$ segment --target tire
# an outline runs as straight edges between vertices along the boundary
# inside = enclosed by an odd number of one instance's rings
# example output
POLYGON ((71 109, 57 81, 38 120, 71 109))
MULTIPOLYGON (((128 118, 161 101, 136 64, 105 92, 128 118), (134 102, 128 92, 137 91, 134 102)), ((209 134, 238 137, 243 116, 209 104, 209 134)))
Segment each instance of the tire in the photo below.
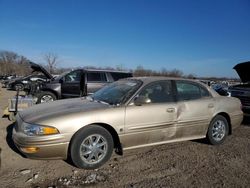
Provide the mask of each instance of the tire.
POLYGON ((223 143, 225 140, 229 132, 229 127, 228 122, 226 118, 220 115, 216 115, 218 116, 214 117, 209 126, 207 134, 207 140, 208 140, 210 144, 214 145, 218 145, 223 143))
POLYGON ((74 135, 70 144, 69 155, 70 153, 71 160, 76 167, 86 169, 95 169, 101 166, 109 160, 112 154, 114 146, 114 144, 112 136, 109 131, 102 127, 97 125, 92 125, 85 128, 81 129, 74 135), (99 146, 95 145, 99 144, 99 146))
POLYGON ((57 97, 52 92, 48 92, 44 91, 46 92, 41 92, 38 96, 38 102, 37 100, 38 105, 40 103, 45 103, 57 100, 57 97))
POLYGON ((15 91, 20 90, 18 91, 23 91, 24 89, 24 85, 22 84, 18 84, 14 85, 14 87, 15 91))

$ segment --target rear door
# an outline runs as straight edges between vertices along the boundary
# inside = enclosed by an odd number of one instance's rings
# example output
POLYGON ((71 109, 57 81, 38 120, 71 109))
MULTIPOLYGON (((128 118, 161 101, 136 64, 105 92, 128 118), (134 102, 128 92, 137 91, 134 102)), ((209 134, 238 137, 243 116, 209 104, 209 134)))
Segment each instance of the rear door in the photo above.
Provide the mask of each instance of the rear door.
POLYGON ((94 93, 95 92, 106 85, 108 83, 107 81, 107 77, 105 72, 92 71, 88 71, 87 74, 87 93, 90 94, 94 93))
POLYGON ((204 86, 195 82, 178 80, 174 83, 176 83, 176 88, 178 104, 177 121, 178 137, 184 139, 190 139, 199 137, 203 137, 206 135, 207 129, 213 115, 214 110, 215 102, 213 98, 208 91, 204 86))

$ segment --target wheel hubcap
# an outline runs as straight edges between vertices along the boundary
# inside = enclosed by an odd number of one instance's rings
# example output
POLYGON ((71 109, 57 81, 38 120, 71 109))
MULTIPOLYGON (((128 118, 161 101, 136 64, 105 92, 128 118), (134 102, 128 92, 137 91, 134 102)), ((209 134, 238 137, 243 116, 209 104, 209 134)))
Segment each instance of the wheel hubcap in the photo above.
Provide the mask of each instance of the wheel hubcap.
POLYGON ((43 97, 42 95, 41 102, 42 103, 46 103, 47 102, 54 101, 53 97, 49 95, 44 95, 43 97))
POLYGON ((221 141, 224 137, 226 133, 226 127, 224 122, 220 120, 217 120, 213 125, 212 132, 212 136, 215 141, 221 141))
POLYGON ((23 86, 21 85, 16 85, 15 88, 17 90, 22 90, 23 88, 23 86))
POLYGON ((100 162, 105 156, 107 152, 107 148, 108 148, 107 142, 105 138, 98 134, 94 134, 96 135, 91 135, 85 139, 84 140, 81 145, 80 148, 80 153, 81 159, 85 162, 89 164, 94 164, 100 162))

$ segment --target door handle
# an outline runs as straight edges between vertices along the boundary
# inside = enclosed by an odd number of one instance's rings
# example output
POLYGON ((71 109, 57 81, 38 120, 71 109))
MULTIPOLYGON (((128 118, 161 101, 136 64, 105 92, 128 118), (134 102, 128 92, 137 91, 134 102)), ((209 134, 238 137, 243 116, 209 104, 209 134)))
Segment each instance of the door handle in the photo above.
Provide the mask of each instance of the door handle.
POLYGON ((208 108, 213 108, 214 107, 214 103, 213 105, 212 103, 208 105, 208 108))
POLYGON ((175 108, 168 108, 167 111, 169 113, 173 113, 175 110, 175 108))

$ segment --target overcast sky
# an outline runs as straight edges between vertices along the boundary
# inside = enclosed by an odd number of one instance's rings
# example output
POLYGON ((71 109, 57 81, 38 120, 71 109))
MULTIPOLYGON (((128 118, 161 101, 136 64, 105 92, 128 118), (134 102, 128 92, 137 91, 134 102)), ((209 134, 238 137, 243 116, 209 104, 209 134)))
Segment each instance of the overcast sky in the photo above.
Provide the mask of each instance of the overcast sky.
POLYGON ((38 63, 44 63, 42 56, 49 52, 56 53, 60 58, 60 67, 94 66, 103 67, 109 66, 114 67, 121 66, 127 69, 133 69, 140 65, 147 69, 159 70, 163 68, 169 70, 178 69, 187 74, 191 73, 199 76, 238 77, 232 67, 238 63, 250 60, 250 0, 244 0, 128 0, 34 0, 0 0, 0 50, 6 50, 13 51, 38 63))

